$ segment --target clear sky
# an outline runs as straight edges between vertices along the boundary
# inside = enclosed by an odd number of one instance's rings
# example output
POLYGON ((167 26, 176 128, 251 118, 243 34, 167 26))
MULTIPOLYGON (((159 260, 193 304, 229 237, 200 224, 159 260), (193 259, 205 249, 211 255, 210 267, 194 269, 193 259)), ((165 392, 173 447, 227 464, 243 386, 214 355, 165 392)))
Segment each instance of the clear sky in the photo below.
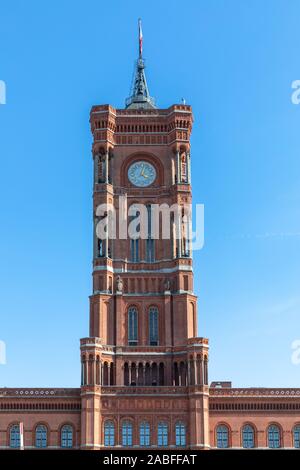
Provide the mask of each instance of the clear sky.
POLYGON ((2 0, 0 15, 0 77, 7 85, 7 104, 0 106, 0 211, 1 217, 0 248, 0 339, 7 344, 7 365, 0 365, 0 386, 80 386, 79 338, 88 335, 88 297, 91 292, 92 228, 92 167, 89 110, 93 104, 109 103, 122 108, 128 95, 137 51, 137 18, 142 17, 148 86, 162 109, 185 98, 193 107, 195 118, 192 141, 193 201, 205 204, 205 247, 194 255, 195 289, 198 295, 199 335, 210 337, 210 380, 232 380, 235 386, 299 386, 300 365, 293 365, 291 343, 300 337, 300 107, 291 103, 291 82, 300 78, 300 4, 298 0, 194 0, 163 2, 76 0, 48 1, 2 0))

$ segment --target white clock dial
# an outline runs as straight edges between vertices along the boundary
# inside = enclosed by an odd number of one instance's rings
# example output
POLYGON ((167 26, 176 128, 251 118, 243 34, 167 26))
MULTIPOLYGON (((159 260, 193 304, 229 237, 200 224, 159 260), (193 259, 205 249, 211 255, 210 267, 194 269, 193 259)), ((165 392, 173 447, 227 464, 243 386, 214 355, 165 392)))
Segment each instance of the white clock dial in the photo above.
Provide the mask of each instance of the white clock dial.
POLYGON ((145 161, 139 161, 134 163, 129 167, 128 172, 128 177, 130 182, 134 185, 140 187, 146 187, 150 185, 155 181, 156 175, 156 171, 153 165, 145 161))

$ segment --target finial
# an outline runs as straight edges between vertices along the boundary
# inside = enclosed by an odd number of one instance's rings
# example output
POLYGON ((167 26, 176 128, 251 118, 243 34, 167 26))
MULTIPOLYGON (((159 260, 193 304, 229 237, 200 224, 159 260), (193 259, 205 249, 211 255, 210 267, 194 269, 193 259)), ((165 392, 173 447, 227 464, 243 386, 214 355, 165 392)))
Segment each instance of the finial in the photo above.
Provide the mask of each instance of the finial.
POLYGON ((141 20, 139 17, 138 21, 139 43, 139 52, 138 59, 135 66, 135 74, 132 86, 131 96, 125 100, 125 104, 126 108, 155 108, 154 99, 150 96, 146 80, 145 71, 144 72, 145 67, 144 60, 142 56, 143 50, 143 37, 141 20))

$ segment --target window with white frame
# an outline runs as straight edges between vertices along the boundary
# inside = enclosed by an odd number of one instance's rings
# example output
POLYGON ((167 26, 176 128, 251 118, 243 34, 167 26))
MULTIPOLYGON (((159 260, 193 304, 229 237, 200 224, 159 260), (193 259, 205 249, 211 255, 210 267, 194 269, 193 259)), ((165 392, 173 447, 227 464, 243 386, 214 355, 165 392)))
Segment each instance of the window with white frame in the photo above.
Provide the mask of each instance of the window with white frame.
POLYGON ((242 442, 243 448, 254 448, 254 430, 252 426, 250 425, 245 425, 242 430, 242 442))
POLYGON ((73 429, 71 425, 64 425, 61 430, 61 447, 64 448, 72 448, 73 446, 73 429))
POLYGON ((293 432, 294 447, 296 448, 300 448, 300 425, 298 425, 294 427, 293 432))
POLYGON ((113 421, 106 421, 104 425, 104 445, 108 447, 111 447, 115 445, 115 427, 113 421))
POLYGON ((216 440, 217 448, 228 448, 229 446, 229 434, 228 427, 225 425, 219 425, 216 430, 216 440))
POLYGON ((168 427, 167 423, 159 423, 158 426, 158 433, 157 438, 158 436, 157 443, 159 447, 164 447, 168 446, 168 427))
POLYGON ((20 448, 20 426, 16 424, 16 425, 11 426, 10 431, 10 448, 20 448))
POLYGON ((184 423, 180 422, 177 422, 175 426, 175 440, 176 446, 185 446, 186 444, 186 427, 184 423))
POLYGON ((148 422, 144 422, 140 424, 139 434, 140 436, 140 446, 142 447, 146 447, 150 446, 150 426, 148 422))
POLYGON ((47 446, 47 429, 45 425, 39 425, 36 427, 35 434, 35 447, 38 448, 46 448, 47 446))
POLYGON ((131 422, 129 421, 124 421, 122 424, 122 446, 124 446, 131 447, 133 443, 133 427, 131 422))
POLYGON ((281 445, 280 440, 280 430, 278 426, 276 425, 272 425, 268 427, 268 447, 271 448, 280 448, 281 445))

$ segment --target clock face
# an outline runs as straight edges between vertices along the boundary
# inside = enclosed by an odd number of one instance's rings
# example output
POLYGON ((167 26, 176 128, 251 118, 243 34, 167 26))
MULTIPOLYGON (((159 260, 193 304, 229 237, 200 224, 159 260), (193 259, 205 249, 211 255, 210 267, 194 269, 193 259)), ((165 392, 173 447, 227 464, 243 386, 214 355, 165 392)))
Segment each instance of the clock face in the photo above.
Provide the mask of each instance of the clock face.
POLYGON ((153 165, 147 162, 143 161, 133 163, 128 170, 128 177, 131 183, 136 186, 141 187, 146 187, 152 184, 156 177, 156 171, 153 165))

